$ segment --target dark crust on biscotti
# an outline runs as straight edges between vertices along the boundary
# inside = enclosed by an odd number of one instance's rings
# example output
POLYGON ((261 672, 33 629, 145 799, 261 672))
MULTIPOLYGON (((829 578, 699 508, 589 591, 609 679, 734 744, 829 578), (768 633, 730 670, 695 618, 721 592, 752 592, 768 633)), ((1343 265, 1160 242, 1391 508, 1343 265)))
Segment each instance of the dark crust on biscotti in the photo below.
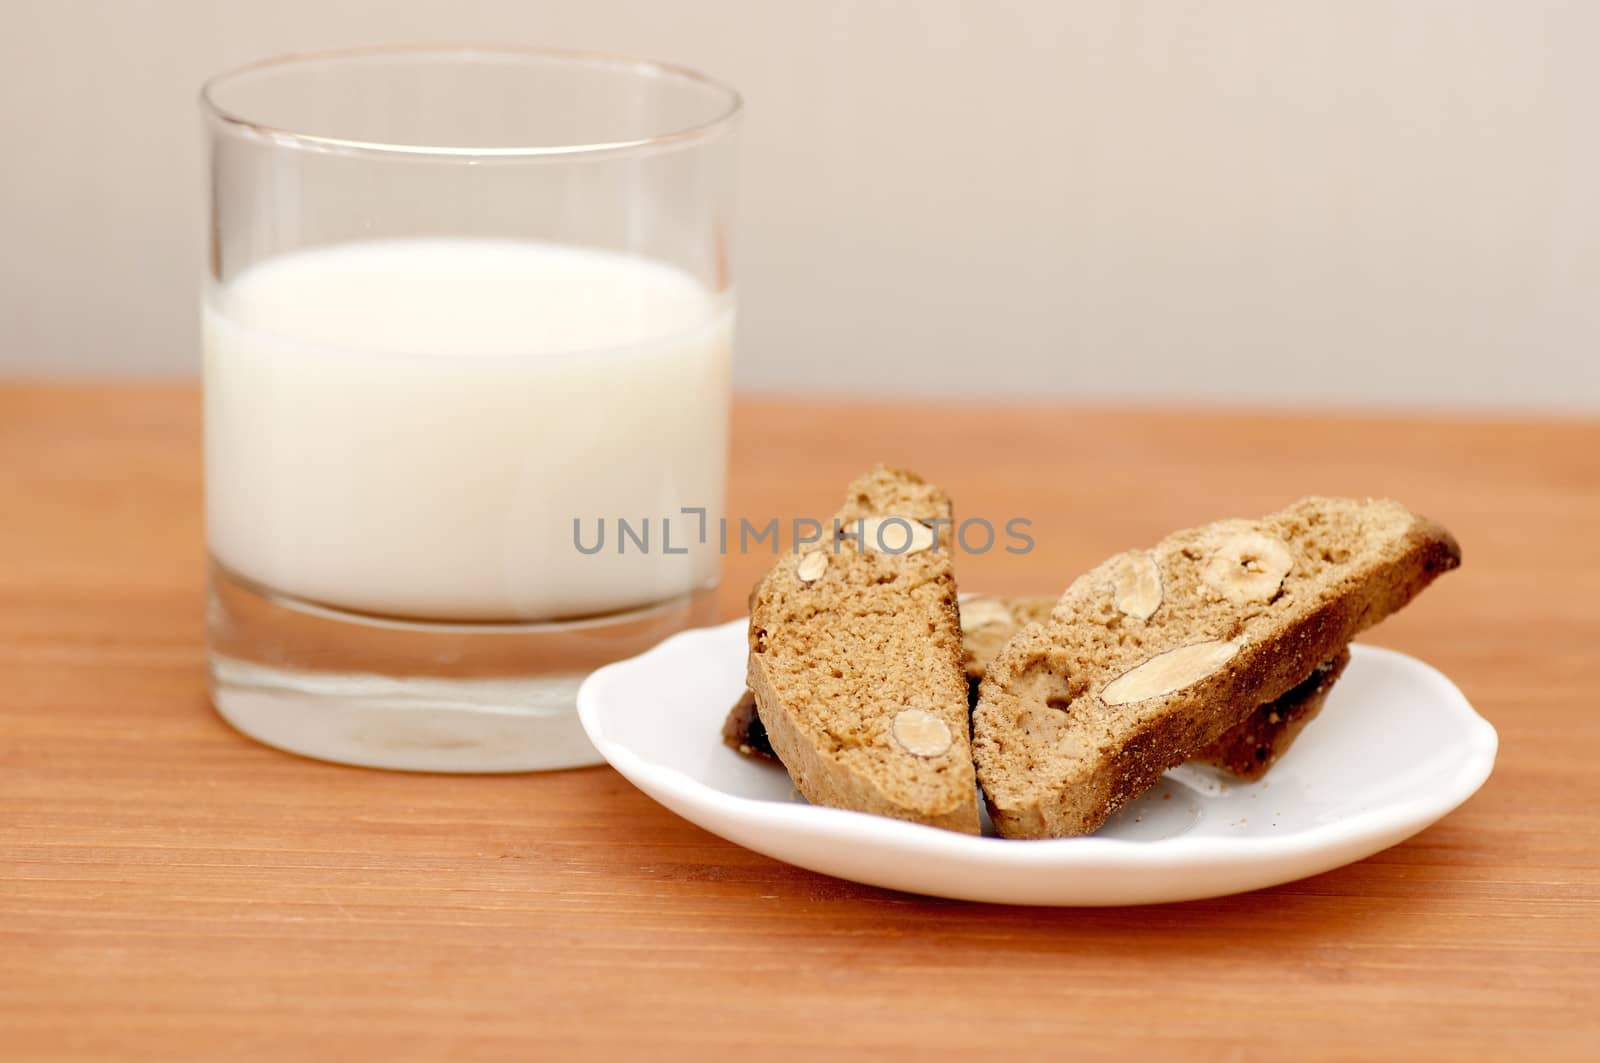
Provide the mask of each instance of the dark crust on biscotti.
POLYGON ((1294 742, 1306 725, 1320 713, 1332 688, 1348 663, 1350 655, 1348 648, 1320 666, 1300 684, 1275 701, 1263 704, 1211 746, 1192 759, 1215 767, 1245 781, 1256 781, 1263 777, 1294 742))
MULTIPOLYGON (((1210 638, 1243 640, 1235 656, 1216 671, 1178 691, 1113 710, 1100 703, 1099 690, 1114 677, 1093 672, 1094 665, 1072 659, 1070 602, 1090 601, 1107 578, 1109 562, 1073 583, 1049 626, 1032 625, 1018 634, 989 668, 975 722, 974 751, 992 818, 1001 834, 1013 837, 1055 837, 1091 833, 1118 809, 1153 785, 1163 772, 1218 742, 1258 706, 1284 696, 1362 631, 1403 606, 1440 574, 1460 564, 1460 548, 1444 529, 1391 503, 1358 503, 1348 500, 1308 499, 1258 523, 1326 520, 1329 514, 1354 514, 1352 528, 1365 529, 1370 521, 1395 538, 1360 545, 1375 554, 1363 556, 1358 571, 1340 570, 1312 595, 1332 595, 1310 605, 1291 598, 1280 614, 1265 606, 1248 614, 1220 606, 1211 612, 1213 633, 1182 639, 1169 628, 1148 646, 1141 639, 1127 652, 1154 655, 1181 644, 1210 638)), ((1157 547, 1168 549, 1212 531, 1217 525, 1175 534, 1157 547)))
POLYGON ((954 545, 949 498, 911 473, 880 466, 852 484, 836 519, 848 529, 866 516, 900 516, 936 524, 937 549, 902 555, 861 551, 849 537, 828 542, 825 573, 813 582, 798 577, 799 557, 785 557, 761 580, 752 596, 747 680, 772 746, 800 793, 811 803, 884 815, 967 833, 978 833, 979 821, 955 585, 949 557, 954 545), (909 707, 931 712, 948 726, 953 741, 946 751, 927 757, 913 755, 893 738, 892 719, 909 707))
POLYGON ((722 740, 725 745, 745 756, 775 764, 781 763, 771 745, 770 739, 760 719, 753 692, 746 689, 727 715, 722 728, 722 740))

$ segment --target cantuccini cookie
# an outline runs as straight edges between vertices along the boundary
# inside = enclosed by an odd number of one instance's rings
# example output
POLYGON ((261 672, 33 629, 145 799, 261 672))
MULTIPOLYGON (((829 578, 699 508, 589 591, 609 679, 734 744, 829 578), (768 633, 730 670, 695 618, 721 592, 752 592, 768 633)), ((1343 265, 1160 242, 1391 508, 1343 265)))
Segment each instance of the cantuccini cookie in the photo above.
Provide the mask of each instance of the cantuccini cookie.
POLYGON ((880 466, 853 483, 836 518, 840 534, 778 562, 753 591, 749 627, 748 683, 772 747, 803 796, 812 803, 875 813, 973 834, 980 829, 952 557, 951 505, 944 492, 906 471, 880 466))
POLYGON ((1072 583, 1046 623, 1023 627, 988 665, 974 716, 974 757, 995 827, 1006 837, 1055 837, 1088 833, 1172 766, 1205 753, 1260 709, 1305 684, 1357 634, 1406 604, 1437 576, 1461 563, 1459 546, 1445 529, 1391 501, 1308 498, 1261 520, 1228 520, 1176 533, 1150 549, 1120 553, 1072 583))

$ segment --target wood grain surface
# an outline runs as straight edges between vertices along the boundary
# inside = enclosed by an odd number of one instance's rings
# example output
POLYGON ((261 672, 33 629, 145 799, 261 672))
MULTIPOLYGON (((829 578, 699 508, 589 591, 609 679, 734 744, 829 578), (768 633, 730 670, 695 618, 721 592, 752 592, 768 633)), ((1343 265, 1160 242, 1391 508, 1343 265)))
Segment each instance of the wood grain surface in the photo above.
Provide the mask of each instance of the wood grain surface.
MULTIPOLYGON (((203 671, 198 395, 192 385, 15 385, 0 386, 0 1058, 325 1058, 330 1059, 863 1057, 1600 1058, 1600 424, 1465 418, 886 405, 746 400, 737 406, 730 512, 755 518, 831 513, 842 483, 876 459, 908 464, 950 489, 961 515, 1031 519, 1038 548, 962 559, 964 590, 1052 593, 1101 557, 1200 520, 1268 511, 1305 492, 1394 496, 1449 525, 1464 544, 1465 566, 1366 639, 1414 653, 1449 673, 1502 736, 1496 775, 1466 807, 1412 840, 1354 866, 1253 895, 1145 909, 1043 910, 933 901, 832 880, 735 848, 657 807, 608 768, 498 778, 409 775, 331 766, 272 751, 233 733, 208 707, 203 671)), ((768 556, 730 558, 721 603, 731 617, 768 556)))

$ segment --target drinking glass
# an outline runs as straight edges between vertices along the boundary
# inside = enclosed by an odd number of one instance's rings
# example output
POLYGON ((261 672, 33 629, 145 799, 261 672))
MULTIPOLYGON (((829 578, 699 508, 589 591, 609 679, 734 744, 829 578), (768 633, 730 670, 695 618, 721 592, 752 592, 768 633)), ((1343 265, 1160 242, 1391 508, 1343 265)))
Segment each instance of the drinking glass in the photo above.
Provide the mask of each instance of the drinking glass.
POLYGON ((213 704, 232 725, 263 742, 309 756, 370 766, 443 772, 553 769, 597 760, 575 719, 574 691, 586 672, 713 618, 725 474, 734 304, 730 248, 738 94, 698 73, 659 63, 588 54, 451 48, 364 50, 278 58, 216 77, 201 91, 210 160, 210 255, 202 302, 209 661, 213 704))

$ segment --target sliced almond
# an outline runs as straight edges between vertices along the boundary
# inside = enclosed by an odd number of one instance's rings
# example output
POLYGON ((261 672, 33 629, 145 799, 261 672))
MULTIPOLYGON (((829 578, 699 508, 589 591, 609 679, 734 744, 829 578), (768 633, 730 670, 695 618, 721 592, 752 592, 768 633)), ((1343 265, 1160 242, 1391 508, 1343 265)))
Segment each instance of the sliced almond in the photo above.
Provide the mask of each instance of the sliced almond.
POLYGON ((860 523, 860 548, 863 553, 878 552, 899 556, 923 552, 933 547, 936 540, 933 529, 927 525, 911 518, 898 516, 864 518, 860 523))
POLYGON ((1014 623, 1011 610, 1000 600, 993 598, 976 598, 960 602, 959 606, 961 627, 965 631, 973 631, 987 627, 1006 625, 1014 623))
POLYGON ((1145 620, 1155 613, 1164 598, 1160 572, 1153 556, 1145 551, 1125 555, 1119 559, 1114 571, 1113 602, 1118 611, 1129 617, 1145 620))
POLYGON ((1241 644, 1231 641, 1209 641, 1184 646, 1156 655, 1107 684, 1101 693, 1101 701, 1110 706, 1125 705, 1176 692, 1212 675, 1236 655, 1241 644))
POLYGON ((1206 584, 1227 600, 1234 603, 1269 602, 1276 596, 1285 578, 1293 568, 1293 558, 1286 544, 1275 537, 1257 531, 1238 531, 1221 536, 1202 572, 1202 578, 1206 584))
POLYGON ((918 708, 907 708, 897 714, 892 723, 891 732, 896 742, 908 752, 918 757, 931 758, 942 754, 948 750, 952 743, 952 734, 947 724, 932 712, 918 708))
POLYGON ((825 552, 818 550, 807 554, 800 560, 796 568, 796 576, 803 584, 809 584, 820 578, 827 568, 828 560, 825 552))

